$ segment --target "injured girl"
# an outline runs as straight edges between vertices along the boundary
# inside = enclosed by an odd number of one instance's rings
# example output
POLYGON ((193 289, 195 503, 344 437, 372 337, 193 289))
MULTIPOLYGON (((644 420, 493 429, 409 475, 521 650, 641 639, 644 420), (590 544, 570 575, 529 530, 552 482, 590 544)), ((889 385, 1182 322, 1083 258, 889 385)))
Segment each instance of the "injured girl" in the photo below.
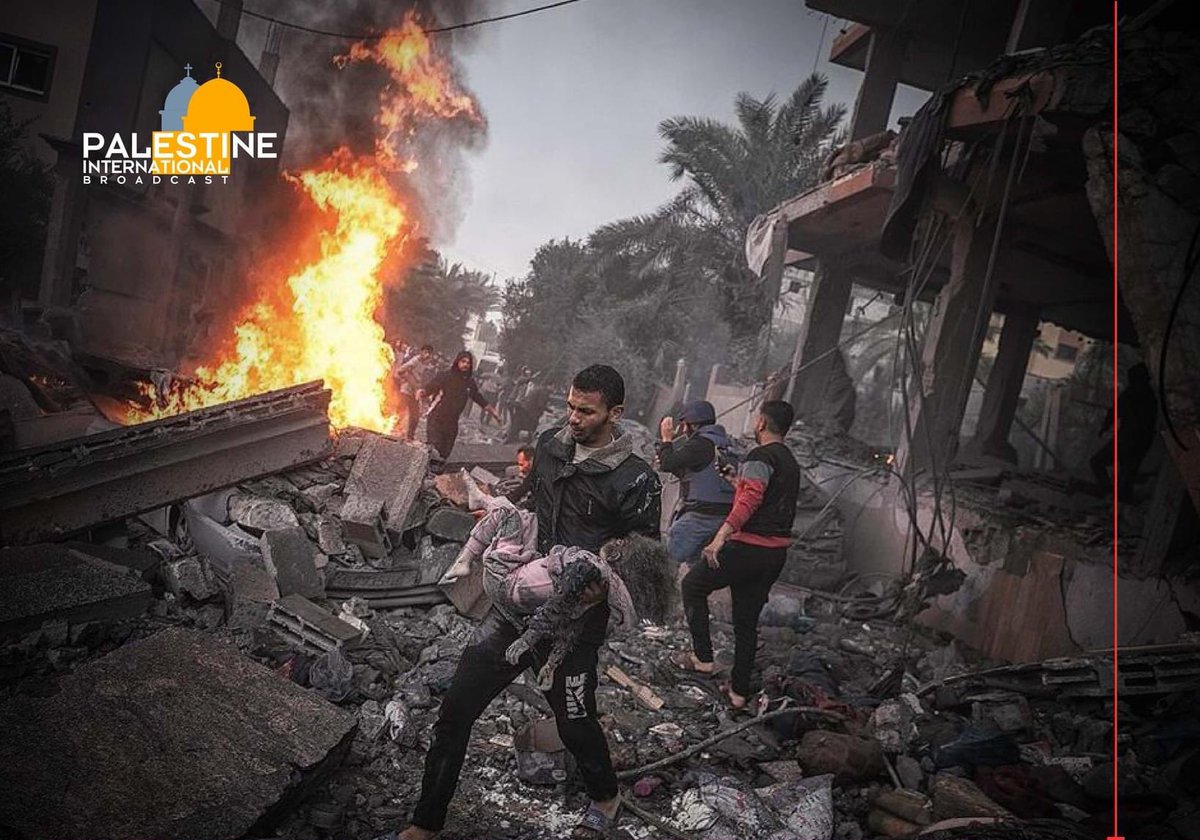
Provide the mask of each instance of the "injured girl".
POLYGON ((660 624, 669 617, 676 587, 662 544, 637 534, 606 542, 598 555, 577 547, 555 546, 545 555, 537 554, 537 521, 534 513, 519 509, 505 498, 482 495, 468 477, 467 486, 472 506, 488 511, 474 527, 462 552, 440 581, 447 584, 469 573, 473 562, 482 562, 483 588, 500 613, 525 632, 507 649, 506 659, 513 664, 546 637, 554 638, 552 648, 538 675, 538 687, 545 690, 551 685, 555 669, 574 647, 584 626, 584 615, 590 607, 581 596, 595 582, 606 588, 611 627, 632 630, 642 618, 660 624))

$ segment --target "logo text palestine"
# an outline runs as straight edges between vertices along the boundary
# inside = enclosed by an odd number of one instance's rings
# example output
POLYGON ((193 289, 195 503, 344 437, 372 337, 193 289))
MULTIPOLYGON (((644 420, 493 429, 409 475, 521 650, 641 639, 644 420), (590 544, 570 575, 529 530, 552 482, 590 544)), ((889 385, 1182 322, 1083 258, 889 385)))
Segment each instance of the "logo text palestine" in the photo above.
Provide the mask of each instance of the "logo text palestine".
POLYGON ((191 76, 192 65, 184 65, 185 75, 168 94, 160 114, 160 130, 153 132, 150 144, 140 143, 135 133, 107 138, 102 133, 83 132, 83 183, 90 184, 94 175, 100 184, 146 183, 143 175, 150 175, 154 184, 161 183, 164 176, 172 183, 213 183, 214 175, 227 183, 232 160, 239 157, 276 158, 277 133, 256 133, 247 98, 238 86, 220 76, 222 64, 217 62, 215 77, 200 85, 191 76))

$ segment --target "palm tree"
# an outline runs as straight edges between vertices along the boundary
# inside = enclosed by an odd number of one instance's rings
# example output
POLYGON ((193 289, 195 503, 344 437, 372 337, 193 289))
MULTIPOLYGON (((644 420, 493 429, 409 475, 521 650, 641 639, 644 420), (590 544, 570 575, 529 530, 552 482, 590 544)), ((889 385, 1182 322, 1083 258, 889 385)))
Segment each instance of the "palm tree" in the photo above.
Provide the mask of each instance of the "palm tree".
POLYGON ((834 143, 846 109, 840 104, 821 107, 828 81, 816 73, 803 81, 781 105, 773 94, 759 100, 746 93, 739 94, 735 104, 737 123, 731 126, 710 118, 676 117, 662 122, 658 130, 667 144, 659 160, 670 167, 672 180, 687 181, 683 191, 656 212, 612 223, 597 230, 588 242, 599 256, 601 268, 618 266, 637 283, 666 285, 671 297, 696 295, 698 284, 711 286, 721 300, 724 316, 731 329, 735 361, 760 366, 760 334, 769 324, 778 289, 767 289, 749 269, 744 252, 744 234, 755 217, 818 183, 818 171, 834 143))
POLYGON ((447 354, 461 349, 467 322, 473 314, 481 316, 500 305, 501 295, 489 276, 456 263, 451 264, 426 245, 421 245, 419 259, 404 278, 390 287, 385 298, 384 316, 386 332, 413 344, 430 344, 447 354))

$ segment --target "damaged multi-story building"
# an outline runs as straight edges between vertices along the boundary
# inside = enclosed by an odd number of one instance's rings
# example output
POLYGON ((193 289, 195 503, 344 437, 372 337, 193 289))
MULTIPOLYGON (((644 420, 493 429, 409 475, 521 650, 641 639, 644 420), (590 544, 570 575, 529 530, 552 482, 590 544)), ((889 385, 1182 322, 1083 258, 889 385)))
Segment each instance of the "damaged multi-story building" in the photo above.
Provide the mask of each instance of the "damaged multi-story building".
POLYGON ((25 129, 29 151, 52 168, 53 185, 39 287, 16 290, 17 318, 26 325, 43 324, 57 336, 70 340, 77 356, 92 356, 100 369, 110 361, 142 369, 175 368, 180 360, 220 326, 224 307, 236 299, 249 266, 248 238, 256 200, 277 178, 277 160, 259 160, 241 168, 230 184, 142 183, 83 183, 83 132, 148 138, 159 129, 173 89, 213 79, 220 63, 222 77, 235 81, 251 105, 256 132, 273 132, 283 146, 289 112, 271 86, 278 63, 278 36, 269 42, 257 67, 236 45, 242 3, 222 3, 215 27, 194 3, 184 0, 113 2, 55 2, 13 3, 0 8, 0 59, 8 75, 0 80, 0 97, 25 129))
MULTIPOLYGON (((762 253, 765 282, 777 282, 786 263, 815 271, 791 397, 802 417, 819 417, 853 286, 891 297, 900 325, 898 443, 891 469, 862 476, 870 461, 818 459, 811 473, 820 482, 848 483, 838 502, 847 523, 846 559, 852 570, 897 573, 936 556, 966 574, 954 593, 942 594, 921 618, 1002 659, 1024 661, 1112 647, 1113 549, 1109 507, 1088 493, 1087 464, 1065 464, 1055 451, 1056 419, 1035 430, 1015 420, 1036 339, 1049 327, 1134 349, 1151 370, 1159 399, 1161 437, 1142 468, 1155 472, 1139 490, 1140 502, 1121 505, 1119 642, 1123 645, 1174 643, 1200 616, 1191 570, 1197 533, 1196 400, 1194 369, 1197 340, 1192 319, 1179 317, 1168 337, 1172 299, 1177 307, 1192 266, 1186 245, 1197 220, 1185 184, 1195 184, 1195 111, 1183 90, 1193 58, 1172 52, 1170 15, 1159 5, 1122 4, 1124 91, 1117 199, 1120 237, 1113 242, 1113 49, 1108 6, 1067 2, 909 3, 809 0, 810 7, 848 21, 828 53, 832 63, 864 71, 845 146, 827 162, 824 183, 782 204, 752 229, 749 247, 762 253), (1002 322, 970 437, 962 424, 991 324, 1002 322), (894 94, 902 83, 931 93, 921 110, 900 120, 901 133, 888 130, 894 94), (1011 438, 1040 449, 1049 469, 1018 468, 1011 438), (1121 254, 1116 299, 1112 253, 1121 254), (1161 70, 1179 59, 1178 76, 1161 70)), ((1103 433, 1099 406, 1090 434, 1103 433)), ((1061 356, 1074 357, 1080 338, 1061 356)))

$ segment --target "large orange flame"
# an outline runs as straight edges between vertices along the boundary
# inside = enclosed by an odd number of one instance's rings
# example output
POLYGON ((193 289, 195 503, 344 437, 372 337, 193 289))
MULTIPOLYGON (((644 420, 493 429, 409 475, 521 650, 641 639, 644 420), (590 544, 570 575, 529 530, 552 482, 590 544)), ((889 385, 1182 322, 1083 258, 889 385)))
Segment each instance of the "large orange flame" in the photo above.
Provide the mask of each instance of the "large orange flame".
POLYGON ((374 157, 355 157, 346 148, 336 150, 317 166, 286 176, 326 218, 327 225, 319 234, 319 256, 279 282, 265 284, 231 327, 232 337, 225 352, 195 370, 189 381, 163 393, 150 383, 140 386, 145 402, 129 407, 128 423, 143 422, 320 378, 332 392, 329 413, 334 427, 357 426, 389 433, 397 423, 395 399, 387 384, 394 355, 375 316, 384 293, 383 266, 400 255, 417 225, 413 209, 393 183, 417 164, 403 158, 402 146, 422 119, 480 118, 474 99, 457 89, 448 63, 436 51, 411 11, 399 28, 388 32, 374 44, 358 43, 335 62, 372 61, 389 70, 390 82, 380 95, 379 136, 374 157))

